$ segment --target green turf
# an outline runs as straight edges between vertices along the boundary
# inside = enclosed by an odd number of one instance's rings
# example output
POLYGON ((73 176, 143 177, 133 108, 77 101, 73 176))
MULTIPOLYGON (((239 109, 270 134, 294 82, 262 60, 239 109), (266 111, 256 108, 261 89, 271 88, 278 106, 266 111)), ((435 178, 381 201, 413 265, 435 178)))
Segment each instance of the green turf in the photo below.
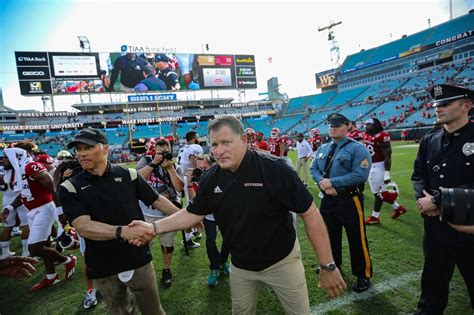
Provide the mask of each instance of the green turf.
MULTIPOLYGON (((400 203, 406 205, 410 211, 396 220, 390 219, 391 207, 384 205, 381 217, 382 225, 366 227, 374 271, 373 284, 384 282, 390 283, 391 279, 421 270, 423 265, 422 244, 422 219, 414 207, 415 202, 410 181, 413 163, 417 148, 400 146, 395 143, 393 153, 392 177, 398 184, 401 191, 400 203)), ((205 242, 202 238, 200 248, 191 250, 188 257, 180 244, 182 236, 178 235, 172 265, 175 280, 171 288, 167 289, 160 288, 160 295, 165 311, 170 314, 231 314, 231 304, 228 277, 221 275, 216 288, 207 288, 208 262, 205 250, 205 242)), ((29 293, 28 288, 44 276, 44 268, 39 264, 38 271, 33 278, 20 282, 4 278, 0 280, 0 314, 71 314, 83 311, 81 305, 84 292, 84 282, 79 271, 70 281, 63 281, 54 287, 35 293, 29 293)), ((404 285, 376 295, 371 298, 354 302, 333 311, 329 314, 402 314, 414 312, 420 292, 419 277, 404 285)), ((314 253, 306 237, 302 221, 298 218, 298 231, 307 278, 311 306, 317 311, 317 304, 330 301, 323 290, 317 288, 317 278, 313 270, 317 263, 314 253)), ((467 291, 458 271, 456 269, 450 288, 450 298, 446 314, 472 314, 467 291)), ((283 311, 278 300, 269 287, 262 286, 259 294, 257 314, 281 314, 283 311)), ((353 283, 353 277, 350 273, 350 266, 347 241, 343 241, 345 281, 349 284, 353 283)), ((154 261, 157 279, 161 278, 162 262, 159 247, 156 241, 153 245, 154 261)), ((371 212, 373 199, 366 189, 365 212, 367 216, 371 212)), ((105 304, 101 301, 98 306, 88 313, 105 314, 105 304)), ((12 239, 12 249, 21 252, 19 237, 12 239)), ((78 258, 78 269, 82 267, 83 259, 78 251, 73 251, 78 258)), ((57 269, 63 279, 64 273, 64 266, 59 266, 57 269)), ((316 196, 314 184, 310 184, 311 193, 316 196)))

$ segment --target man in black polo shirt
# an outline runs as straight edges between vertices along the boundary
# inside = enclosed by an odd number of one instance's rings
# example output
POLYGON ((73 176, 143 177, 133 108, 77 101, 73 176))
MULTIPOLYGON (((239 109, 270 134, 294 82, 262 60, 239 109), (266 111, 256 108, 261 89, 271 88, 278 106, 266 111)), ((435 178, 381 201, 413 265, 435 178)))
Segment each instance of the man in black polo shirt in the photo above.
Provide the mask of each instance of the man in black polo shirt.
POLYGON ((298 213, 304 221, 308 237, 318 255, 322 270, 320 277, 320 287, 326 288, 330 297, 339 295, 347 287, 333 261, 327 232, 324 222, 309 193, 295 172, 281 159, 247 149, 247 141, 241 122, 233 117, 221 117, 211 121, 208 128, 212 146, 212 152, 217 161, 217 165, 211 167, 201 179, 199 191, 186 210, 151 224, 137 221, 132 222, 131 226, 139 225, 154 230, 155 234, 186 228, 201 221, 205 215, 213 213, 218 226, 231 253, 231 270, 230 279, 233 314, 255 314, 259 283, 264 282, 271 286, 278 296, 287 314, 306 314, 310 312, 306 280, 299 247, 290 210, 298 213))
POLYGON ((152 234, 137 226, 133 227, 126 226, 133 220, 144 220, 139 204, 139 200, 169 214, 179 210, 169 200, 160 197, 136 170, 128 169, 115 165, 111 165, 107 160, 108 148, 106 135, 96 129, 82 129, 67 147, 75 149, 76 157, 84 170, 60 185, 59 194, 64 212, 69 220, 86 242, 85 258, 88 278, 94 279, 94 284, 103 296, 110 314, 121 314, 128 313, 132 307, 127 287, 133 292, 142 314, 164 314, 160 301, 149 246, 136 247, 124 240, 139 239, 145 243, 151 240, 152 234))

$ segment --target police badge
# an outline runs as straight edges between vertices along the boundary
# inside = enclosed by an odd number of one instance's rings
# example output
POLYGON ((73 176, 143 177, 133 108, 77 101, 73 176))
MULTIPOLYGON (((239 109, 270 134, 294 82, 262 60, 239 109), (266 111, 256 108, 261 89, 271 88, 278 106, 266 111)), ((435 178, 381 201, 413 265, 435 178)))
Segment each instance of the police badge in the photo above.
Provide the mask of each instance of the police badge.
POLYGON ((462 151, 465 156, 469 156, 473 154, 474 154, 474 142, 472 143, 467 142, 463 145, 462 150, 462 151))

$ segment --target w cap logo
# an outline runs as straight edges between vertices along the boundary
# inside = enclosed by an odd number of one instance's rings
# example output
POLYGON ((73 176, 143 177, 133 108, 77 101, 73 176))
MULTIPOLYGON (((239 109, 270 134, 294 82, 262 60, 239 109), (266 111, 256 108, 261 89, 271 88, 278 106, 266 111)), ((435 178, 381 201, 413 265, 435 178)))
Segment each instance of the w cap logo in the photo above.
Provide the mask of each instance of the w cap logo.
POLYGON ((439 85, 438 85, 434 87, 434 97, 436 98, 443 95, 443 90, 441 86, 439 85))
POLYGON ((122 182, 122 177, 116 177, 113 179, 117 182, 122 182))

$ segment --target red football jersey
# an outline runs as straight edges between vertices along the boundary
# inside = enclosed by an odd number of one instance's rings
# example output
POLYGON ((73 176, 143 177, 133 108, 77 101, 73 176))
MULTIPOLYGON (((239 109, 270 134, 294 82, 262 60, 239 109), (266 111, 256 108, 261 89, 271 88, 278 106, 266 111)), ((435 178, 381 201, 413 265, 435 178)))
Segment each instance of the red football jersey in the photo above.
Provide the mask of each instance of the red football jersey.
POLYGON ((269 150, 269 146, 267 142, 266 141, 262 139, 263 140, 253 142, 253 144, 254 144, 262 150, 268 151, 269 150))
POLYGON ((380 148, 380 144, 390 143, 390 136, 387 132, 383 131, 382 131, 372 136, 366 133, 363 134, 363 141, 365 145, 370 153, 372 157, 372 163, 384 161, 384 157, 380 148))
POLYGON ((269 152, 274 155, 280 157, 280 142, 281 144, 284 140, 281 138, 269 138, 269 152))
POLYGON ((47 171, 44 165, 38 162, 29 162, 25 167, 25 172, 30 190, 32 195, 28 198, 22 198, 23 204, 30 210, 36 208, 53 201, 53 196, 52 192, 48 190, 42 185, 38 182, 31 178, 35 175, 42 172, 47 172, 47 171))
POLYGON ((312 138, 311 138, 307 141, 311 144, 312 148, 313 151, 317 151, 320 146, 322 145, 323 141, 322 137, 319 135, 317 135, 312 138))
POLYGON ((359 140, 363 139, 363 134, 357 129, 347 133, 347 137, 357 141, 361 141, 359 140))

